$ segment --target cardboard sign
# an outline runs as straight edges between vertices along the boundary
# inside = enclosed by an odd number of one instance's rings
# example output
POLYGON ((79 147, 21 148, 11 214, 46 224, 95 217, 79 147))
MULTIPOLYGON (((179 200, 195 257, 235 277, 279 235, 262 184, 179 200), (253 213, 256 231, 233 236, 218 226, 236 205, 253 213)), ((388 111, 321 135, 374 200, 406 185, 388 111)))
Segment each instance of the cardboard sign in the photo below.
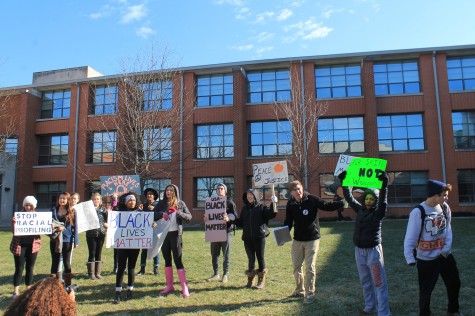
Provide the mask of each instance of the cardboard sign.
POLYGON ((340 154, 336 167, 334 172, 334 176, 337 176, 342 172, 348 169, 348 167, 351 161, 357 157, 346 155, 340 154))
POLYGON ((357 157, 352 160, 347 170, 347 176, 343 182, 343 186, 354 186, 366 188, 373 188, 380 189, 382 185, 382 181, 378 180, 378 176, 386 169, 387 161, 383 159, 373 158, 361 158, 357 157))
POLYGON ((52 234, 52 212, 14 212, 14 216, 16 220, 14 227, 14 236, 36 235, 43 234, 52 234))
POLYGON ((226 197, 222 196, 217 196, 213 197, 209 197, 205 198, 205 217, 208 219, 205 223, 205 241, 210 242, 222 242, 227 240, 227 225, 224 219, 224 215, 226 212, 226 197))
POLYGON ((121 194, 126 193, 130 191, 135 192, 141 194, 140 176, 136 175, 118 175, 114 176, 100 176, 101 190, 101 196, 110 196, 114 194, 114 193, 120 196, 121 194))
POLYGON ((287 165, 286 161, 278 161, 276 162, 265 163, 259 164, 253 164, 253 175, 256 188, 264 185, 270 185, 283 183, 287 183, 289 182, 287 165))
POLYGON ((92 201, 91 200, 76 204, 73 208, 75 211, 77 221, 77 225, 78 233, 94 229, 98 229, 100 226, 99 221, 96 210, 92 201))
POLYGON ((152 248, 153 230, 152 226, 153 220, 153 212, 129 211, 110 211, 108 217, 108 225, 106 245, 107 248, 128 249, 137 249, 152 248))

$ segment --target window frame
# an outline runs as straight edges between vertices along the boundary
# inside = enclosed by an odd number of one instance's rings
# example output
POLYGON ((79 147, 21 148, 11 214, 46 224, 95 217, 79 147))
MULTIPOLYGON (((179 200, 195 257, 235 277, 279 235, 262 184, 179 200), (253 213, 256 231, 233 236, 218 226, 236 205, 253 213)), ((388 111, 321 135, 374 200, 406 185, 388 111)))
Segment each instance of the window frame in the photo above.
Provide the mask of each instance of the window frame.
POLYGON ((453 134, 454 146, 456 150, 475 150, 475 111, 453 111, 452 114, 452 128, 453 134), (462 116, 461 119, 457 118, 458 114, 462 116), (459 144, 465 144, 465 146, 459 146, 459 144), (459 129, 455 129, 458 125, 459 129))
POLYGON ((89 142, 88 150, 89 148, 88 157, 88 162, 92 164, 116 163, 116 161, 117 131, 95 131, 90 133, 89 142), (113 141, 109 135, 109 140, 106 140, 105 142, 113 143, 111 151, 104 151, 104 137, 106 134, 113 134, 113 141), (112 157, 111 161, 105 161, 104 156, 109 153, 112 157), (95 144, 101 144, 100 151, 95 151, 95 144), (95 137, 99 134, 101 134, 101 142, 96 142, 97 137, 95 137), (99 154, 100 158, 97 162, 94 157, 99 154))
POLYGON ((66 191, 66 182, 39 182, 35 183, 35 195, 38 201, 37 205, 37 209, 50 209, 57 204, 57 199, 61 193, 66 191), (43 188, 48 188, 45 192, 39 190, 43 188), (44 198, 46 195, 46 201, 44 198))
POLYGON ((49 135, 38 135, 38 165, 44 166, 53 165, 67 165, 68 161, 69 139, 69 134, 51 134, 49 135), (60 149, 54 147, 58 144, 60 149), (59 151, 58 155, 53 153, 59 151))
POLYGON ((418 62, 417 60, 406 60, 402 61, 375 62, 373 65, 374 85, 375 96, 406 95, 417 94, 421 93, 421 87, 418 62), (413 65, 415 65, 415 69, 411 69, 413 65), (415 80, 412 78, 418 78, 415 80))
POLYGON ((377 119, 378 139, 378 147, 380 152, 399 152, 408 151, 413 152, 426 150, 424 127, 424 117, 422 113, 411 113, 407 114, 399 113, 398 114, 388 115, 378 115, 377 119), (406 125, 399 125, 398 118, 404 117, 406 125), (411 118, 411 121, 418 123, 417 125, 408 125, 408 118, 411 118), (419 145, 417 144, 422 141, 422 148, 412 149, 410 148, 419 145), (393 149, 401 147, 405 141, 406 145, 405 149, 393 149), (385 124, 384 119, 389 118, 390 125, 385 124), (421 137, 414 137, 415 133, 420 131, 421 137), (404 137, 398 136, 401 134, 406 136, 404 137), (385 135, 390 135, 390 137, 386 137, 385 135), (418 119, 417 116, 421 116, 418 119))
POLYGON ((316 99, 332 99, 347 98, 362 97, 362 91, 361 68, 360 64, 355 63, 353 64, 348 64, 340 65, 336 64, 332 65, 315 65, 314 70, 316 99), (318 96, 328 89, 328 93, 324 96, 318 96), (357 84, 351 82, 357 78, 357 84), (354 93, 353 90, 358 89, 358 93, 354 93), (337 93, 344 93, 340 97, 337 93), (358 72, 353 72, 357 68, 358 72), (323 91, 320 94, 319 91, 323 91))
POLYGON ((318 152, 322 154, 332 154, 355 153, 360 153, 365 152, 364 116, 356 116, 354 117, 344 117, 320 118, 317 122, 317 130, 318 152), (350 128, 351 124, 356 124, 357 120, 361 120, 361 127, 350 128), (360 151, 351 149, 359 146, 363 147, 360 151), (326 126, 332 127, 330 129, 322 129, 326 126), (362 138, 360 139, 355 137, 361 134, 362 138), (347 120, 345 124, 341 124, 343 120, 347 120), (357 130, 361 130, 360 134, 356 134, 357 130), (332 150, 328 150, 327 146, 331 146, 332 150), (331 141, 327 141, 329 136, 331 141), (338 128, 345 126, 347 128, 338 128), (342 138, 346 135, 346 139, 342 138), (340 140, 336 139, 340 137, 340 140))
POLYGON ((471 91, 475 90, 475 56, 462 56, 460 57, 447 57, 446 61, 448 86, 449 92, 460 92, 471 91))
POLYGON ((234 127, 233 123, 218 123, 216 124, 203 124, 195 125, 195 159, 217 159, 234 158, 234 127), (213 134, 213 132, 217 132, 219 128, 222 134, 213 134), (218 140, 219 144, 212 141, 214 140, 218 140))
POLYGON ((292 155, 293 151, 293 138, 291 121, 286 120, 269 120, 265 121, 254 121, 248 122, 248 157, 270 157, 279 156, 279 157, 292 155), (275 128, 271 131, 266 131, 265 128, 270 127, 271 123, 275 128), (279 138, 283 140, 286 138, 291 138, 284 143, 279 142, 279 138), (289 127, 282 127, 281 124, 285 122, 288 123, 289 127), (261 154, 253 154, 259 147, 261 154), (273 138, 274 142, 270 144, 268 138, 273 138), (275 145, 275 151, 268 149, 275 145), (254 126, 259 129, 253 132, 253 128, 254 126), (260 144, 255 142, 260 139, 260 144), (271 137, 273 133, 276 137, 271 137), (280 148, 282 148, 282 153, 280 153, 280 148), (261 125, 260 129, 257 125, 261 125), (287 146, 288 150, 284 150, 287 146))
POLYGON ((157 81, 152 81, 138 84, 141 91, 142 95, 140 100, 142 109, 144 111, 166 111, 171 109, 173 105, 173 84, 172 80, 161 80, 157 81))
POLYGON ((287 102, 292 100, 290 77, 290 69, 275 69, 273 70, 261 70, 249 71, 247 75, 248 104, 283 102, 287 102))
POLYGON ((118 113, 118 95, 119 89, 117 83, 112 85, 97 85, 93 87, 93 97, 92 104, 90 112, 91 115, 110 115, 118 113), (98 111, 99 107, 103 110, 98 111))
POLYGON ((206 208, 205 207, 204 202, 204 198, 208 197, 217 196, 216 190, 217 184, 223 183, 226 185, 227 189, 226 197, 229 198, 234 199, 235 194, 234 181, 234 177, 230 176, 225 176, 221 177, 194 177, 194 188, 193 186, 194 193, 194 207, 202 209, 206 208), (208 184, 205 183, 204 187, 200 188, 199 187, 201 181, 202 183, 203 179, 208 179, 205 181, 209 181, 208 184), (206 194, 200 194, 200 192, 205 192, 206 194))
POLYGON ((156 127, 152 129, 145 129, 143 137, 143 146, 144 156, 146 161, 170 161, 172 157, 172 128, 167 126, 168 127, 156 127), (148 141, 150 133, 154 136, 150 140, 150 145, 148 141))
POLYGON ((56 119, 69 118, 70 116, 71 90, 72 89, 58 89, 56 90, 44 91, 42 94, 40 109, 40 119, 56 119), (55 113, 62 113, 58 117, 55 113), (57 108, 56 105, 60 105, 57 108), (48 112, 51 115, 47 115, 48 112), (47 99, 48 95, 50 97, 47 99))
POLYGON ((201 75, 196 77, 196 103, 197 107, 201 108, 223 106, 232 106, 234 102, 233 99, 233 73, 229 74, 223 74, 201 75), (217 101, 221 100, 221 102, 217 101))

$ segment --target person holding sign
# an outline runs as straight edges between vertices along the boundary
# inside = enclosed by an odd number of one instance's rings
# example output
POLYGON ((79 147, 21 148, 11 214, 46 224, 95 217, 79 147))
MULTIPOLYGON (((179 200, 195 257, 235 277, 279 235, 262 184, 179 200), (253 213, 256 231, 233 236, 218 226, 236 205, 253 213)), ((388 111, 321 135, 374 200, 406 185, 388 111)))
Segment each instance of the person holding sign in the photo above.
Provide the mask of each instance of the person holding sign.
MULTIPOLYGON (((226 199, 226 212, 224 216, 224 220, 227 226, 227 240, 223 242, 211 242, 210 245, 212 260, 212 265, 214 274, 211 278, 207 279, 208 282, 215 281, 219 280, 218 265, 219 257, 222 249, 223 255, 223 276, 221 282, 225 283, 228 282, 227 274, 229 270, 230 256, 230 252, 232 237, 232 233, 234 229, 234 221, 237 217, 236 206, 233 200, 229 196, 226 199)), ((217 196, 221 196, 226 197, 227 191, 227 186, 223 183, 219 183, 216 188, 217 196)), ((208 220, 208 219, 205 214, 204 220, 205 224, 208 220)))
POLYGON ((286 206, 286 216, 284 222, 284 226, 288 226, 290 231, 294 226, 294 236, 291 251, 293 267, 293 272, 296 283, 296 288, 292 295, 298 297, 304 296, 303 304, 308 304, 312 303, 316 300, 315 293, 316 269, 316 263, 320 239, 320 233, 317 215, 318 209, 326 211, 334 211, 343 206, 343 201, 333 202, 327 202, 316 196, 304 191, 303 185, 297 179, 289 184, 289 189, 291 197, 286 206), (305 279, 303 272, 303 267, 304 261, 306 266, 305 279))
POLYGON ((248 189, 243 195, 244 206, 241 211, 240 216, 235 221, 236 226, 243 228, 242 238, 248 259, 248 270, 245 271, 248 281, 245 287, 249 288, 253 287, 253 281, 257 273, 258 276, 258 282, 255 288, 262 289, 265 287, 266 276, 268 272, 265 262, 265 251, 266 237, 270 234, 267 226, 269 220, 276 217, 277 213, 277 204, 278 200, 276 196, 271 196, 271 206, 269 207, 260 203, 257 191, 253 189, 248 189), (257 257, 259 269, 255 271, 255 263, 257 257))
MULTIPOLYGON (((143 193, 146 197, 146 201, 143 205, 143 210, 152 212, 158 203, 159 193, 153 188, 146 188, 143 193)), ((147 249, 142 249, 141 252, 140 271, 136 275, 144 275, 145 273, 146 263, 148 251, 147 249)), ((158 269, 159 263, 159 255, 153 257, 153 269, 154 275, 159 275, 158 269)))
POLYGON ((101 279, 102 265, 101 257, 103 245, 105 240, 107 229, 107 213, 105 209, 102 205, 102 196, 97 192, 92 195, 92 199, 97 215, 99 222, 99 228, 86 231, 86 239, 88 247, 88 258, 87 267, 89 278, 92 280, 96 279, 101 279))
MULTIPOLYGON (((363 290, 365 305, 364 309, 360 310, 360 315, 373 314, 376 310, 379 316, 385 316, 390 315, 387 278, 385 273, 381 233, 382 227, 382 222, 387 210, 387 194, 388 176, 385 171, 381 171, 377 177, 382 183, 381 189, 365 189, 362 198, 363 203, 358 202, 353 196, 348 186, 343 186, 343 190, 344 196, 349 205, 356 213, 355 228, 353 236, 353 242, 355 246, 355 258, 360 280, 363 290)), ((347 174, 347 171, 344 171, 337 176, 343 182, 347 174)))
POLYGON ((186 272, 182 260, 182 239, 183 229, 182 222, 191 220, 192 216, 184 201, 180 200, 178 187, 172 183, 165 188, 165 194, 163 199, 159 201, 154 210, 154 222, 163 219, 171 221, 171 225, 166 236, 161 249, 163 257, 165 261, 165 273, 166 285, 165 289, 160 292, 160 295, 166 295, 174 291, 174 280, 172 264, 172 253, 175 265, 182 289, 182 297, 187 299, 190 295, 187 283, 186 272))
MULTIPOLYGON (((40 235, 26 235, 24 236, 13 236, 10 246, 10 250, 14 256, 15 270, 13 278, 13 284, 14 288, 13 293, 13 299, 17 298, 20 294, 19 291, 22 273, 25 266, 25 281, 26 289, 29 289, 33 281, 33 275, 36 259, 39 251, 42 245, 40 235)), ((25 196, 23 203, 23 212, 35 212, 37 201, 34 196, 25 196)), ((13 230, 17 221, 16 217, 12 217, 12 228, 13 230)))

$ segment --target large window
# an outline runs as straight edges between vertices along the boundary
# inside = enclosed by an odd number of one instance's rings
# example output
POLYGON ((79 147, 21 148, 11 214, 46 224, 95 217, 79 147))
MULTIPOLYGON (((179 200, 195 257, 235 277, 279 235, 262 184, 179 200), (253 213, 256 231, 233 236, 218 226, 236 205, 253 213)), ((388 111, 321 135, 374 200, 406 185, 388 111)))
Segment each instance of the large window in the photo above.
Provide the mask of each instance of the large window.
POLYGON ((318 137, 319 153, 349 153, 364 152, 364 140, 363 117, 354 117, 352 118, 341 118, 319 119, 318 122, 318 137))
POLYGON ((357 97, 362 95, 361 82, 361 68, 359 64, 351 64, 347 65, 340 65, 318 66, 315 67, 316 98, 319 99, 352 97, 357 97))
POLYGON ((44 183, 36 183, 36 197, 38 201, 37 208, 40 209, 51 209, 51 207, 55 206, 58 198, 61 192, 66 192, 66 182, 46 182, 44 183))
POLYGON ((452 112, 452 121, 455 149, 475 149, 475 112, 452 112))
POLYGON ((94 100, 92 108, 92 114, 98 115, 107 114, 113 114, 117 112, 118 94, 118 89, 117 85, 111 85, 109 86, 103 85, 101 86, 96 86, 94 94, 94 100))
POLYGON ((475 203, 475 169, 467 169, 465 170, 457 170, 457 177, 459 196, 459 203, 475 203))
POLYGON ((249 152, 251 157, 268 156, 283 156, 292 154, 292 129, 290 121, 267 121, 265 122, 253 122, 249 124, 249 152))
POLYGON ((420 88, 417 61, 404 61, 400 62, 395 62, 375 63, 373 68, 374 70, 375 94, 377 96, 386 95, 411 94, 420 92, 420 88))
POLYGON ((197 79, 197 107, 204 107, 226 105, 233 105, 233 74, 222 75, 224 74, 217 74, 215 75, 199 76, 197 79))
POLYGON ((172 108, 172 90, 173 86, 171 81, 162 81, 158 82, 143 83, 140 86, 143 91, 143 110, 148 111, 167 110, 172 108))
POLYGON ((447 69, 448 75, 449 91, 453 92, 456 91, 460 91, 475 90, 475 56, 469 57, 447 58, 447 69))
POLYGON ((45 136, 39 136, 39 150, 38 165, 66 165, 68 161, 68 135, 49 135, 45 136))
POLYGON ((42 98, 41 109, 41 119, 50 118, 68 118, 70 115, 70 103, 71 93, 69 89, 64 90, 55 90, 51 91, 43 92, 42 98))
POLYGON ((221 183, 225 184, 227 188, 227 197, 234 198, 234 177, 208 177, 206 178, 195 178, 195 206, 200 208, 204 208, 205 198, 215 196, 217 196, 216 190, 216 186, 221 183))
POLYGON ((412 171, 410 172, 388 172, 389 177, 390 179, 388 189, 388 201, 389 205, 394 204, 406 204, 417 205, 426 199, 427 195, 426 187, 428 178, 427 176, 427 172, 419 171, 412 171))
POLYGON ((216 124, 212 125, 202 125, 196 126, 196 158, 200 159, 221 158, 229 158, 234 157, 234 137, 233 124, 216 124))
POLYGON ((9 137, 5 136, 5 137, 0 136, 0 153, 2 152, 7 153, 13 155, 17 155, 18 149, 18 139, 14 137, 9 137))
POLYGON ((252 71, 247 74, 248 86, 248 99, 250 103, 262 103, 279 102, 291 100, 290 77, 290 70, 267 70, 265 71, 252 71))
POLYGON ((144 187, 143 185, 144 190, 148 188, 152 188, 156 189, 159 194, 159 199, 163 199, 165 192, 165 188, 169 185, 171 184, 171 179, 167 178, 162 178, 158 179, 148 179, 144 181, 144 187))
POLYGON ((115 162, 116 156, 116 131, 111 131, 109 132, 94 132, 92 136, 90 150, 90 155, 89 162, 94 163, 108 163, 115 162))
POLYGON ((171 160, 172 148, 172 131, 170 127, 161 128, 149 129, 144 130, 144 136, 143 143, 145 159, 148 161, 160 161, 171 160))
POLYGON ((381 151, 416 151, 425 149, 423 127, 423 121, 422 114, 410 114, 408 115, 399 115, 379 116, 377 117, 379 149, 381 151))

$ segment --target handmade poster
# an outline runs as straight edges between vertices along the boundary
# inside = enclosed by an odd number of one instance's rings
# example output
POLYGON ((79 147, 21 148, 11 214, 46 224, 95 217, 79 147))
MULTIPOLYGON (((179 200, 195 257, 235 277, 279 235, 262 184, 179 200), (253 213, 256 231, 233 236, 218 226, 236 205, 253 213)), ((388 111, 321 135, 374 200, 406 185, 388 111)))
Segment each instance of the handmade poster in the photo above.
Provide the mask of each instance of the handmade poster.
POLYGON ((152 247, 153 233, 152 222, 153 224, 153 212, 129 211, 110 211, 108 217, 108 228, 106 238, 106 248, 129 249, 137 249, 150 248, 152 247))
POLYGON ((339 174, 347 169, 350 163, 355 157, 353 156, 346 155, 340 154, 336 167, 334 172, 334 176, 338 176, 339 174))
POLYGON ((75 212, 77 219, 77 225, 78 233, 93 229, 96 229, 100 227, 99 221, 96 210, 92 201, 91 200, 76 204, 73 208, 75 212))
POLYGON ((276 161, 278 162, 273 162, 258 164, 253 164, 253 174, 255 186, 258 187, 266 185, 271 185, 289 182, 287 165, 286 161, 276 161))
POLYGON ((14 216, 16 220, 14 227, 14 236, 36 235, 45 234, 52 234, 52 212, 14 212, 14 216))
POLYGON ((342 186, 353 186, 367 188, 372 188, 381 189, 382 183, 378 178, 381 173, 386 170, 387 161, 383 159, 375 158, 365 158, 355 157, 350 163, 347 170, 347 175, 344 180, 342 186))
POLYGON ((163 244, 165 238, 171 225, 172 220, 175 221, 176 213, 171 213, 173 214, 169 214, 170 218, 171 219, 167 221, 163 219, 157 221, 157 225, 153 230, 153 235, 152 246, 147 252, 147 259, 151 259, 158 255, 160 251, 163 244))
POLYGON ((226 197, 222 196, 206 197, 205 200, 205 217, 208 219, 205 222, 205 241, 210 242, 222 242, 227 240, 227 225, 224 219, 224 216, 226 212, 226 197))
POLYGON ((137 175, 117 175, 113 176, 100 176, 101 190, 101 194, 103 197, 108 196, 115 194, 120 195, 127 192, 131 191, 140 194, 142 193, 141 188, 140 181, 140 177, 137 175))
POLYGON ((292 241, 292 236, 291 238, 289 227, 287 226, 282 226, 284 227, 274 228, 273 232, 274 236, 274 239, 277 245, 280 246, 284 245, 287 242, 292 241))

